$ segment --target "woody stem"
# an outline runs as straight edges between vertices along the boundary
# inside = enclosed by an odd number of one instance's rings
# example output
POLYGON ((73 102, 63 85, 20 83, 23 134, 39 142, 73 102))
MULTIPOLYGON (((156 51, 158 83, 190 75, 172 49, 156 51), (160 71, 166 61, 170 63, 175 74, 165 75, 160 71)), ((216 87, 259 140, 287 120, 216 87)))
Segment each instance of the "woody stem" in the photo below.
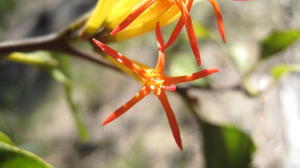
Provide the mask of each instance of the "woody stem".
POLYGON ((51 34, 43 36, 15 41, 8 42, 4 42, 0 43, 0 60, 6 57, 12 52, 31 52, 39 50, 43 50, 57 52, 67 54, 87 60, 105 67, 112 69, 117 70, 115 67, 101 60, 95 55, 91 54, 81 51, 76 48, 71 46, 71 42, 70 38, 67 33, 62 34, 60 33, 53 33, 55 34, 51 34))

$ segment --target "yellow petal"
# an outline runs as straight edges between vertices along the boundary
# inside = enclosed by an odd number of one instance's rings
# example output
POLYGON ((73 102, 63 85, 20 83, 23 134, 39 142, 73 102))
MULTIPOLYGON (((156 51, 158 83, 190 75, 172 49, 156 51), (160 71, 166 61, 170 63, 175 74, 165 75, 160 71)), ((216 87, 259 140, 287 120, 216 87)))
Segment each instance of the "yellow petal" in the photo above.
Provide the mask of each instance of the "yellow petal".
POLYGON ((106 21, 105 21, 108 28, 111 29, 115 28, 121 21, 125 19, 138 4, 144 0, 119 0, 117 4, 115 5, 110 13, 107 17, 106 21))
POLYGON ((119 41, 127 39, 141 34, 147 32, 151 31, 155 29, 156 22, 160 22, 161 26, 165 26, 171 23, 178 18, 181 14, 179 9, 176 4, 171 5, 165 3, 165 8, 161 8, 163 7, 161 3, 164 3, 162 2, 160 3, 156 3, 155 5, 140 16, 130 25, 125 29, 114 36, 112 38, 113 41, 119 41))
POLYGON ((141 24, 149 23, 153 23, 154 21, 154 25, 156 25, 155 21, 169 9, 173 4, 174 3, 167 0, 159 0, 150 7, 136 19, 133 23, 128 26, 128 28, 135 28, 133 27, 138 26, 141 24))
POLYGON ((106 18, 107 16, 110 12, 112 8, 112 6, 114 6, 116 2, 116 0, 98 0, 98 2, 89 19, 88 20, 84 29, 83 32, 88 34, 91 35, 95 34, 97 31, 99 29, 106 18))
POLYGON ((181 14, 180 9, 176 6, 178 5, 173 4, 175 5, 171 5, 173 6, 167 10, 169 11, 166 11, 159 19, 159 23, 160 21, 161 26, 165 26, 171 23, 175 20, 181 16, 181 14))

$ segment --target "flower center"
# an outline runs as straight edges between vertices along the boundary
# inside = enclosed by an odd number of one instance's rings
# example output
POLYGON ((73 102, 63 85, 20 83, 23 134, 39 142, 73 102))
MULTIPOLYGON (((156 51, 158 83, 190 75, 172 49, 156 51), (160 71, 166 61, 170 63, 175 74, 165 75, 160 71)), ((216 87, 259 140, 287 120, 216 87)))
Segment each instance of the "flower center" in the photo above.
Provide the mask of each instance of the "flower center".
POLYGON ((149 75, 149 79, 145 81, 145 85, 147 85, 154 94, 159 95, 161 94, 161 89, 163 89, 164 88, 163 83, 164 85, 164 80, 163 80, 161 75, 157 73, 153 72, 151 72, 147 75, 149 75))

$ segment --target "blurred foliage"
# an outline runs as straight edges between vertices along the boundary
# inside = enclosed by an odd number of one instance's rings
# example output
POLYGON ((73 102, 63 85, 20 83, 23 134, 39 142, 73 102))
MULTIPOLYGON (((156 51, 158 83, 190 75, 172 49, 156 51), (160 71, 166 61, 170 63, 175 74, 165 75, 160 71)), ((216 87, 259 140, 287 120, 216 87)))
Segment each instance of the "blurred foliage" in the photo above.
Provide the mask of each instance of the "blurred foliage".
POLYGON ((38 52, 27 53, 23 53, 19 52, 11 53, 8 57, 4 58, 9 61, 17 62, 19 63, 31 65, 42 67, 54 67, 58 65, 58 62, 53 58, 51 56, 48 52, 40 51, 36 51, 38 52))
POLYGON ((282 78, 284 76, 290 74, 288 73, 296 72, 300 72, 300 64, 283 64, 281 65, 277 65, 272 67, 271 71, 271 75, 272 75, 274 79, 278 80, 282 78))
MULTIPOLYGON (((214 39, 216 38, 213 33, 210 33, 212 32, 198 21, 197 20, 193 20, 193 23, 195 31, 197 37, 202 40, 208 38, 214 39)), ((187 36, 186 39, 187 40, 188 40, 187 36)))
POLYGON ((17 52, 11 54, 4 59, 11 61, 25 64, 39 67, 42 70, 49 73, 52 78, 58 82, 62 83, 64 86, 65 94, 65 98, 69 106, 77 129, 80 137, 82 141, 86 141, 90 138, 87 130, 84 125, 79 116, 78 108, 72 97, 73 91, 73 86, 71 78, 71 73, 69 57, 64 55, 58 54, 53 54, 49 52, 43 51, 36 51, 38 52, 26 53, 21 53, 17 52))
POLYGON ((5 144, 13 145, 13 143, 9 137, 7 135, 0 131, 0 142, 7 143, 5 144))
POLYGON ((0 28, 6 27, 5 26, 5 24, 7 20, 5 19, 7 19, 7 15, 10 14, 17 5, 17 4, 22 2, 26 0, 0 0, 0 28))
POLYGON ((252 155, 255 151, 255 147, 250 137, 243 132, 239 129, 234 127, 228 126, 224 126, 216 125, 206 122, 202 122, 202 132, 204 140, 204 148, 205 152, 206 164, 207 168, 243 168, 252 167, 250 166, 252 155))
POLYGON ((9 138, 3 133, 0 130, 0 168, 20 168, 20 166, 23 168, 52 168, 54 167, 50 165, 41 159, 37 156, 29 152, 19 148, 13 145, 9 138))
MULTIPOLYGON (((180 52, 182 53, 174 53, 172 57, 172 60, 170 66, 170 76, 178 76, 190 74, 195 72, 199 71, 199 66, 196 65, 194 57, 184 52, 180 52)), ((190 82, 192 84, 198 86, 205 86, 209 85, 209 78, 207 77, 203 78, 201 78, 197 80, 190 82)))
POLYGON ((41 90, 45 91, 45 89, 50 85, 49 80, 43 72, 39 72, 32 68, 22 64, 8 62, 6 61, 1 61, 0 65, 0 77, 1 75, 0 83, 0 94, 1 92, 0 101, 0 109, 11 109, 12 111, 20 109, 23 112, 20 114, 24 114, 30 111, 30 109, 35 107, 38 102, 44 100, 40 96, 44 95, 48 92, 42 92, 41 90), (29 94, 31 99, 30 101, 28 98, 29 94))
POLYGON ((253 97, 259 95, 261 93, 257 86, 257 83, 253 82, 254 81, 250 78, 252 77, 247 76, 243 78, 242 82, 243 86, 245 89, 248 95, 253 97))
POLYGON ((243 75, 247 73, 251 66, 251 64, 249 64, 249 60, 250 60, 247 49, 243 46, 239 44, 235 44, 231 47, 230 52, 230 57, 233 61, 238 71, 243 75))
POLYGON ((273 55, 281 51, 282 51, 288 47, 300 37, 300 31, 298 30, 287 30, 283 31, 277 31, 272 33, 264 39, 262 40, 261 45, 261 58, 264 59, 270 58, 273 55))
POLYGON ((151 165, 147 164, 147 156, 143 148, 142 143, 138 141, 139 142, 136 142, 126 155, 112 165, 115 165, 112 167, 125 168, 138 168, 142 167, 145 168, 149 168, 150 166, 151 165))
POLYGON ((89 138, 89 134, 81 119, 80 118, 79 114, 78 107, 73 98, 73 84, 71 76, 70 57, 69 57, 65 55, 57 54, 52 55, 56 58, 59 63, 59 66, 49 69, 49 71, 52 77, 57 81, 63 84, 65 93, 65 98, 69 106, 72 113, 72 116, 76 126, 77 130, 82 141, 87 141, 89 138))

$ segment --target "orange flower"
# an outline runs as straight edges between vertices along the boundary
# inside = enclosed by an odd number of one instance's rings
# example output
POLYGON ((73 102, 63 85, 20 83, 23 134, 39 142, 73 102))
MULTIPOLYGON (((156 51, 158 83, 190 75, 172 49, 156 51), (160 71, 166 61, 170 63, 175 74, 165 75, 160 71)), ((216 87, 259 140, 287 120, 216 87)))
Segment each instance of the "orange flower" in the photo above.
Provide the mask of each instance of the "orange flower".
MULTIPOLYGON (((199 66, 201 63, 200 54, 198 44, 197 37, 196 37, 191 18, 189 13, 191 9, 193 2, 193 0, 147 0, 142 3, 124 20, 111 32, 111 36, 116 34, 124 29, 130 24, 140 15, 147 9, 153 5, 154 4, 159 2, 160 1, 167 1, 177 5, 179 8, 181 12, 181 17, 177 24, 168 41, 166 45, 166 48, 170 46, 171 46, 178 36, 178 35, 183 27, 184 25, 186 28, 190 43, 190 45, 195 56, 196 60, 199 66)), ((219 30, 221 35, 224 42, 226 41, 224 30, 224 26, 222 17, 220 9, 216 1, 214 0, 208 0, 214 8, 214 11, 216 15, 218 23, 219 30)))
POLYGON ((166 61, 166 57, 165 50, 166 47, 160 30, 159 23, 157 23, 156 28, 156 35, 158 47, 159 54, 157 64, 155 69, 148 67, 130 60, 121 54, 97 40, 93 38, 93 42, 103 51, 114 58, 117 61, 128 68, 137 75, 142 84, 142 89, 130 100, 118 109, 113 113, 103 122, 103 126, 109 123, 123 114, 138 102, 146 96, 152 92, 157 96, 161 103, 166 113, 168 120, 170 126, 172 131, 173 136, 180 150, 182 150, 182 146, 180 132, 179 128, 177 124, 176 118, 170 105, 166 94, 166 90, 175 91, 176 89, 176 84, 185 82, 189 82, 209 75, 219 71, 218 69, 206 69, 189 75, 183 76, 172 77, 164 75, 164 69, 166 61))

